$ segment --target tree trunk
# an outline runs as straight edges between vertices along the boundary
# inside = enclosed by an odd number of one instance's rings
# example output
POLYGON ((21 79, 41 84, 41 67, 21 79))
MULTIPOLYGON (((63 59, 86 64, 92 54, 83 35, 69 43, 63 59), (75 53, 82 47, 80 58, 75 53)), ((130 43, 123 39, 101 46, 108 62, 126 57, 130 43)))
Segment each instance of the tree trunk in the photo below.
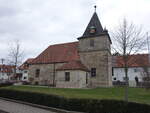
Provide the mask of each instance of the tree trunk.
POLYGON ((123 58, 124 58, 123 61, 124 59, 124 64, 125 78, 125 97, 124 97, 126 102, 128 102, 128 84, 129 86, 128 79, 128 59, 129 61, 128 55, 125 54, 123 58))
POLYGON ((126 66, 124 70, 125 72, 125 85, 126 83, 125 88, 125 101, 128 102, 128 84, 129 86, 128 81, 128 68, 126 66))

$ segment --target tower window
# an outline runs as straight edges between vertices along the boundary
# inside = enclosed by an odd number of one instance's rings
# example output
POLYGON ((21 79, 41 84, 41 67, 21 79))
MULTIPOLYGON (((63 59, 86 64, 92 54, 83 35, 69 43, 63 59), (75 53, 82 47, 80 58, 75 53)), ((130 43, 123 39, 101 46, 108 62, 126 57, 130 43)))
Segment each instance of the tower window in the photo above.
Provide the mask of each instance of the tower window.
POLYGON ((65 81, 70 81, 70 72, 65 72, 65 81))
POLYGON ((91 77, 95 77, 96 75, 96 68, 91 68, 91 77))
POLYGON ((36 69, 35 74, 36 77, 39 77, 40 73, 40 69, 36 69))
POLYGON ((96 30, 95 26, 91 26, 90 29, 90 34, 95 34, 96 30))
POLYGON ((91 39, 90 42, 90 46, 93 47, 94 47, 94 39, 91 39))

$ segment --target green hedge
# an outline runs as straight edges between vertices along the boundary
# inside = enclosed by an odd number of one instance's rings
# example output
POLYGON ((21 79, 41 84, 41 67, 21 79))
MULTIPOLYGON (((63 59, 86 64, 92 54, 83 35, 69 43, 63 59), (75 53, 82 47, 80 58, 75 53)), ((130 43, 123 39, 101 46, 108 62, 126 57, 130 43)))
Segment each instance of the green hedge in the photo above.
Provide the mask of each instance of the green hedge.
POLYGON ((9 82, 5 82, 7 83, 0 83, 0 87, 5 87, 13 85, 13 83, 9 82))
POLYGON ((70 99, 54 95, 45 94, 32 92, 28 92, 18 91, 14 90, 0 89, 0 96, 3 97, 12 99, 19 100, 36 104, 43 105, 51 107, 59 108, 68 110, 73 111, 77 111, 89 113, 150 113, 150 105, 135 103, 131 102, 127 103, 123 101, 115 100, 103 100, 85 99, 70 99))

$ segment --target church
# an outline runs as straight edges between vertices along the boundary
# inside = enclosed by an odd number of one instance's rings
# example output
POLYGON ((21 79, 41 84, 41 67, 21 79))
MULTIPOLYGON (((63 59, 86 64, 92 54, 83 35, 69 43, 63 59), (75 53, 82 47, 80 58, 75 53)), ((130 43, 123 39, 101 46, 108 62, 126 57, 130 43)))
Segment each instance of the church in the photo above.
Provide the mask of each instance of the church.
POLYGON ((83 88, 108 87, 112 86, 112 66, 111 62, 112 62, 111 50, 110 46, 112 42, 111 41, 108 31, 102 27, 96 11, 95 11, 85 31, 82 36, 77 38, 78 41, 74 42, 67 43, 61 44, 51 45, 35 58, 33 59, 31 64, 29 66, 29 80, 31 84, 40 85, 46 85, 61 88, 83 88))

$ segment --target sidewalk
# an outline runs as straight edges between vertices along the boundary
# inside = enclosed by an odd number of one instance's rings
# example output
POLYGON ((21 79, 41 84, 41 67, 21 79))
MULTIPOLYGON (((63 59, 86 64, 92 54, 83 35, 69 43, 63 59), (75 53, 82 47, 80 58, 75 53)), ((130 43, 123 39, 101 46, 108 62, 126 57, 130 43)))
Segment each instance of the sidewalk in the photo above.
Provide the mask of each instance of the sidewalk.
POLYGON ((3 110, 1 111, 3 112, 0 111, 0 113, 5 113, 5 112, 2 111, 4 111, 11 113, 56 113, 48 110, 41 109, 36 107, 33 107, 31 106, 18 103, 8 101, 0 99, 0 110, 3 110))

